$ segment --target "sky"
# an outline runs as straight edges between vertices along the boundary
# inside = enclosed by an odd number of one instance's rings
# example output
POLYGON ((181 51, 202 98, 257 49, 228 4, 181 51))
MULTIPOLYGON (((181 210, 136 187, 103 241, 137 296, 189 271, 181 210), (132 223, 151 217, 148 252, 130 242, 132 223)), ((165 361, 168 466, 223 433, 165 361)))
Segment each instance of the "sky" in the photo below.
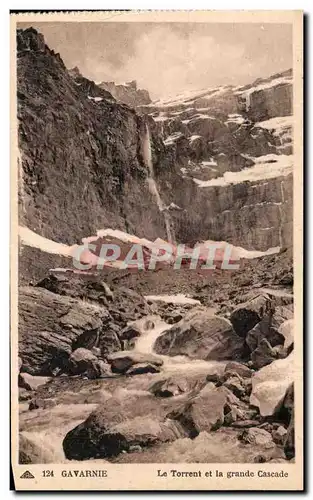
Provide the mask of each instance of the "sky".
POLYGON ((97 82, 104 81, 113 81, 120 83, 137 79, 138 87, 147 89, 153 99, 169 97, 191 89, 213 88, 220 85, 240 85, 249 83, 260 77, 265 77, 292 67, 292 24, 222 23, 129 23, 123 22, 97 23, 79 22, 71 23, 59 22, 51 23, 46 22, 29 24, 20 23, 18 28, 32 26, 44 35, 47 45, 60 54, 65 64, 70 69, 76 65, 84 76, 97 82))

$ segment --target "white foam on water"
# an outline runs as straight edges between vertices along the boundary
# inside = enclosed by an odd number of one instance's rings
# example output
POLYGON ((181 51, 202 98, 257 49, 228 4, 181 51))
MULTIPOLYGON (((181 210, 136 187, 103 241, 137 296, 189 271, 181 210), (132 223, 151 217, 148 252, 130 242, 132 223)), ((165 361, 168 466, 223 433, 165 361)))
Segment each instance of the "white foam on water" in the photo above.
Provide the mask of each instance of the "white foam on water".
POLYGON ((148 300, 152 301, 169 303, 174 304, 193 304, 191 305, 201 304, 199 300, 197 300, 190 298, 183 294, 177 294, 175 295, 151 295, 145 296, 145 299, 148 300))
POLYGON ((27 438, 42 452, 40 458, 43 463, 65 463, 66 461, 62 446, 63 440, 66 434, 77 425, 84 421, 89 416, 91 412, 97 408, 98 404, 61 404, 45 410, 40 409, 29 411, 20 415, 20 420, 21 434, 27 438))
POLYGON ((149 320, 153 321, 154 327, 148 330, 143 330, 143 324, 140 323, 140 320, 136 322, 136 326, 142 331, 141 335, 136 341, 134 350, 141 353, 149 353, 149 354, 153 353, 153 347, 156 340, 162 333, 169 329, 173 325, 169 325, 158 316, 149 316, 143 319, 145 320, 149 320))
MULTIPOLYGON (((188 373, 197 373, 222 372, 226 363, 227 362, 213 361, 208 361, 200 359, 191 359, 184 355, 172 356, 162 355, 154 353, 154 345, 158 337, 175 325, 168 324, 158 316, 150 316, 147 318, 143 318, 135 322, 136 326, 142 331, 142 335, 136 339, 134 351, 144 354, 152 354, 163 360, 162 371, 161 370, 162 376, 180 373, 185 374, 188 370, 188 373), (143 328, 144 323, 147 319, 151 320, 155 326, 148 330, 144 331, 143 328)), ((214 313, 215 309, 212 309, 212 313, 214 313)))

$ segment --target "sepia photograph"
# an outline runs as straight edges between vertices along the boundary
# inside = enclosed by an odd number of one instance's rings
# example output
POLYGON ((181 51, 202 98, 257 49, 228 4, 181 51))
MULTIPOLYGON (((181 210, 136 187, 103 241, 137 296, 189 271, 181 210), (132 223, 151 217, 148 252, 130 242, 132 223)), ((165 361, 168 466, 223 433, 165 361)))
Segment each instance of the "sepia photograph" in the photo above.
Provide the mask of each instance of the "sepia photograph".
POLYGON ((113 11, 101 14, 30 14, 11 16, 12 162, 11 202, 12 220, 11 260, 12 432, 12 454, 19 489, 62 489, 78 488, 78 478, 95 489, 211 489, 284 489, 284 484, 301 490, 302 464, 302 193, 301 93, 302 77, 301 11, 273 11, 263 14, 207 12, 181 13, 113 11), (134 466, 121 486, 116 467, 134 466))

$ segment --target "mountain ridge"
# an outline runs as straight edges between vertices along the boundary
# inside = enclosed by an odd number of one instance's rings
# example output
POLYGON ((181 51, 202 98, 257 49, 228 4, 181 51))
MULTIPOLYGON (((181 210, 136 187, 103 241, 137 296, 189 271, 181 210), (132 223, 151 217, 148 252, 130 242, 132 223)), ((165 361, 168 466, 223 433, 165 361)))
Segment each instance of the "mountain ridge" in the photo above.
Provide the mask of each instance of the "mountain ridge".
MULTIPOLYGON (((73 244, 103 228, 117 229, 153 240, 157 238, 166 238, 164 215, 158 206, 148 181, 150 173, 144 156, 147 126, 150 133, 149 146, 151 150, 155 184, 163 199, 164 209, 169 212, 177 241, 187 243, 209 239, 228 242, 248 249, 264 251, 274 247, 292 247, 292 173, 279 167, 286 154, 291 163, 292 117, 287 118, 290 110, 283 100, 279 107, 285 106, 287 116, 282 124, 282 117, 270 117, 281 88, 289 94, 292 89, 291 73, 273 75, 272 79, 260 79, 249 86, 271 83, 274 79, 285 78, 287 82, 251 93, 262 95, 263 106, 258 106, 261 122, 256 122, 253 97, 251 109, 239 111, 240 101, 224 87, 225 92, 213 92, 204 110, 200 101, 179 111, 167 108, 166 113, 155 107, 155 103, 133 107, 117 101, 110 92, 79 74, 79 69, 67 70, 59 54, 55 54, 45 43, 44 37, 32 28, 17 31, 17 48, 19 144, 20 155, 19 208, 20 224, 44 237, 66 244, 73 244), (244 174, 250 168, 262 173, 255 179, 225 182, 229 172, 244 174), (272 178, 266 179, 266 169, 271 171, 272 178)), ((136 92, 134 81, 130 87, 136 92)))

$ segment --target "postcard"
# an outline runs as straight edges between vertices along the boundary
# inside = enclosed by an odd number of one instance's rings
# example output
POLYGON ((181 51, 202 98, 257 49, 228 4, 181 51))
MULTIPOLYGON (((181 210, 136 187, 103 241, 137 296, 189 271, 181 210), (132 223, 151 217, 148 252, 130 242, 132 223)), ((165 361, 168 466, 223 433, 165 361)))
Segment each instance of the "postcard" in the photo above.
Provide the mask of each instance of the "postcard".
POLYGON ((11 461, 14 489, 21 491, 163 491, 303 491, 303 157, 302 130, 303 126, 302 11, 272 11, 137 11, 59 12, 11 14, 11 461))

